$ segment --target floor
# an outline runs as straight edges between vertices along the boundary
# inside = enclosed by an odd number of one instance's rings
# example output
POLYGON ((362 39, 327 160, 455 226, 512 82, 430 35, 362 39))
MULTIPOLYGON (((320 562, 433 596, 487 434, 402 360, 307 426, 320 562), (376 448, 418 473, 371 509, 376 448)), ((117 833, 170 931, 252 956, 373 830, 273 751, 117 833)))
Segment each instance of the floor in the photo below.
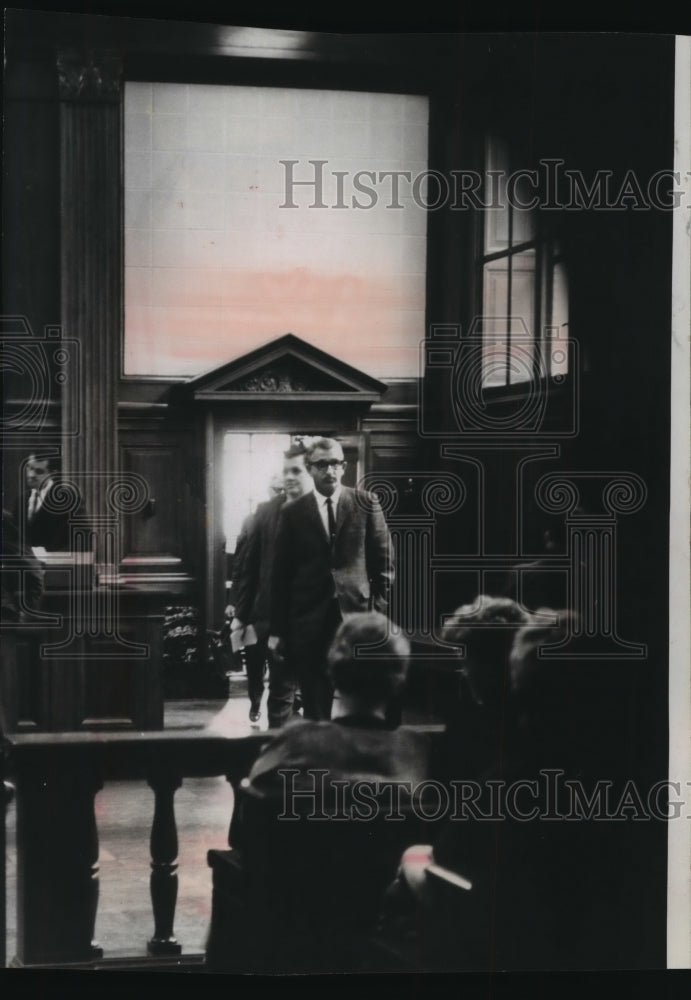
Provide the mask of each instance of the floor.
MULTIPOLYGON (((153 792, 144 782, 110 782, 97 794, 95 803, 99 842, 99 900, 94 940, 102 947, 106 960, 146 955, 146 943, 153 933, 153 919, 149 887, 150 865, 149 841, 153 811, 153 792)), ((178 893, 174 931, 184 956, 203 954, 210 916, 211 894, 211 873, 206 863, 207 850, 211 848, 225 849, 232 808, 232 790, 224 778, 187 778, 175 795, 175 809, 178 834, 178 893)), ((230 675, 228 699, 216 701, 172 701, 165 704, 164 729, 210 728, 225 734, 239 735, 266 728, 266 691, 262 702, 260 723, 250 724, 246 677, 239 673, 230 675)), ((16 952, 16 809, 11 803, 7 817, 7 965, 16 952)), ((406 712, 404 722, 424 721, 406 712)))
MULTIPOLYGON (((153 934, 153 922, 149 885, 150 861, 149 840, 153 810, 153 792, 144 782, 110 782, 96 796, 96 813, 100 847, 99 868, 99 901, 95 937, 107 959, 146 954, 146 942, 153 934)), ((211 882, 205 856, 209 848, 225 848, 232 807, 232 791, 224 778, 185 779, 174 797, 179 844, 178 863, 178 896, 174 931, 184 955, 203 953, 210 914, 211 882)), ((249 701, 246 695, 246 679, 237 675, 230 686, 230 696, 227 701, 200 701, 166 702, 163 725, 167 729, 218 727, 225 732, 240 733, 266 727, 266 705, 262 705, 262 717, 257 727, 248 723, 249 701)), ((16 948, 16 819, 14 806, 10 805, 7 817, 7 962, 12 961, 16 948)))

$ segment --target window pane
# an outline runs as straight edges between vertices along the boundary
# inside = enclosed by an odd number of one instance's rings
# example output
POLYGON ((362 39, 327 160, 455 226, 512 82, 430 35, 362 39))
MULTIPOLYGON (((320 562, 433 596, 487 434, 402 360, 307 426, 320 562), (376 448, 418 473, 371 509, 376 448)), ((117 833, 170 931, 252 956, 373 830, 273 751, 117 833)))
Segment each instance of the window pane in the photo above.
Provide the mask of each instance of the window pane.
POLYGON ((505 323, 509 314, 508 291, 508 261, 510 260, 507 257, 491 261, 484 265, 483 272, 483 327, 487 326, 489 320, 502 319, 505 323))
POLYGON ((486 170, 483 203, 489 206, 484 212, 485 226, 484 253, 490 253, 509 248, 509 209, 507 198, 506 182, 508 173, 509 158, 507 145, 498 138, 491 137, 487 140, 486 151, 486 170))
POLYGON ((509 382, 513 384, 532 380, 534 376, 534 322, 535 300, 535 250, 527 250, 512 256, 511 261, 512 274, 511 289, 511 341, 509 371, 509 382))
POLYGON ((529 178, 520 174, 512 184, 511 192, 512 214, 512 246, 522 243, 535 239, 535 226, 536 214, 535 210, 521 207, 525 205, 529 205, 535 196, 535 190, 529 178))
POLYGON ((551 325, 553 329, 550 357, 550 372, 552 376, 568 374, 568 346, 566 342, 568 335, 568 290, 566 270, 563 262, 559 261, 553 265, 552 308, 551 325))
POLYGON ((508 257, 485 264, 483 271, 483 305, 482 328, 483 343, 482 360, 482 385, 486 387, 506 384, 507 334, 509 320, 508 299, 508 257))

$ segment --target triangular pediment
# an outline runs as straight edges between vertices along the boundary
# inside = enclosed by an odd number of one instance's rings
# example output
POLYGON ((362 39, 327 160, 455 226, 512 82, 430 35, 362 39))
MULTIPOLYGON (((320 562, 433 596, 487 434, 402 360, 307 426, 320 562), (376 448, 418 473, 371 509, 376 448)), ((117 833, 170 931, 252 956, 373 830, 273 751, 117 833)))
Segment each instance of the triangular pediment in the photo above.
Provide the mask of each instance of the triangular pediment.
POLYGON ((377 401, 388 388, 385 384, 326 353, 292 334, 287 334, 255 350, 188 381, 184 389, 199 401, 224 401, 262 399, 293 399, 325 401, 339 400, 366 403, 377 401))

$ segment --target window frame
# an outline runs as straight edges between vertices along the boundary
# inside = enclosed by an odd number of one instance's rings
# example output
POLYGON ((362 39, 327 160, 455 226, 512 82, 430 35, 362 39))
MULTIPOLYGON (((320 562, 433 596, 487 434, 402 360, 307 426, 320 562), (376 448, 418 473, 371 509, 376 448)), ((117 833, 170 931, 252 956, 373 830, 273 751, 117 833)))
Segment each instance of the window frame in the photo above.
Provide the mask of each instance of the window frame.
MULTIPOLYGON (((475 304, 472 326, 485 318, 484 308, 484 282, 486 265, 496 260, 509 261, 506 295, 508 325, 505 348, 506 364, 506 381, 502 384, 482 385, 482 394, 488 402, 516 399, 537 392, 545 392, 562 387, 573 378, 570 366, 564 373, 554 374, 549 353, 556 327, 553 322, 555 265, 566 265, 566 258, 560 242, 557 220, 547 216, 537 207, 531 210, 534 214, 534 231, 531 238, 513 242, 515 208, 507 203, 507 245, 505 249, 486 250, 486 236, 491 212, 498 210, 484 207, 476 212, 473 232, 472 297, 475 304), (511 382, 510 377, 512 269, 510 265, 511 259, 528 250, 535 250, 535 278, 532 293, 533 353, 532 364, 533 378, 511 382)), ((490 143, 505 141, 508 158, 507 176, 515 169, 516 146, 506 137, 497 133, 485 132, 479 145, 479 158, 482 174, 482 204, 487 206, 489 198, 487 184, 490 143)), ((568 316, 568 289, 566 299, 566 311, 568 316)), ((568 332, 568 319, 565 325, 568 332)))

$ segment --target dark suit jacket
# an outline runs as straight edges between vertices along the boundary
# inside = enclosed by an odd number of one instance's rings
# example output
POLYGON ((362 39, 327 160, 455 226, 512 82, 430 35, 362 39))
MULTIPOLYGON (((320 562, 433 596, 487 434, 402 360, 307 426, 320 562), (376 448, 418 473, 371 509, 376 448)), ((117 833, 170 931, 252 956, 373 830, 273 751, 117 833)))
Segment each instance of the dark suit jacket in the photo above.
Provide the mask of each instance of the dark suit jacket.
POLYGON ((318 768, 326 771, 323 788, 327 796, 332 782, 353 781, 408 781, 414 786, 427 779, 429 768, 429 739, 427 735, 403 728, 391 730, 380 719, 364 716, 339 717, 332 721, 294 720, 284 727, 262 751, 250 771, 249 780, 253 787, 267 795, 281 793, 288 787, 311 790, 315 788, 313 770, 318 768), (299 773, 285 777, 282 772, 287 768, 296 769, 299 773))
POLYGON ((370 610, 386 611, 394 572, 391 539, 379 502, 373 494, 343 487, 336 511, 336 534, 332 553, 320 515, 314 493, 310 493, 284 506, 279 519, 271 591, 271 633, 282 637, 297 636, 304 642, 315 641, 320 635, 333 598, 337 599, 342 615, 370 610))
POLYGON ((250 528, 253 522, 254 515, 250 514, 243 520, 240 531, 237 538, 235 549, 232 559, 232 565, 230 586, 230 590, 228 596, 229 603, 235 608, 237 606, 239 586, 243 573, 243 568, 248 544, 250 528))
MULTIPOLYGON (((50 501, 59 484, 53 483, 47 491, 40 506, 30 521, 28 517, 28 493, 24 500, 24 508, 25 542, 31 547, 41 547, 49 551, 56 551, 61 552, 70 550, 70 512, 57 509, 61 506, 57 500, 50 501)), ((82 513, 81 503, 79 509, 72 513, 82 513)))
POLYGON ((243 549, 237 580, 234 575, 235 615, 246 624, 253 623, 260 639, 268 635, 270 615, 271 589, 271 579, 276 538, 280 514, 286 500, 285 496, 277 496, 258 506, 249 528, 243 549))

